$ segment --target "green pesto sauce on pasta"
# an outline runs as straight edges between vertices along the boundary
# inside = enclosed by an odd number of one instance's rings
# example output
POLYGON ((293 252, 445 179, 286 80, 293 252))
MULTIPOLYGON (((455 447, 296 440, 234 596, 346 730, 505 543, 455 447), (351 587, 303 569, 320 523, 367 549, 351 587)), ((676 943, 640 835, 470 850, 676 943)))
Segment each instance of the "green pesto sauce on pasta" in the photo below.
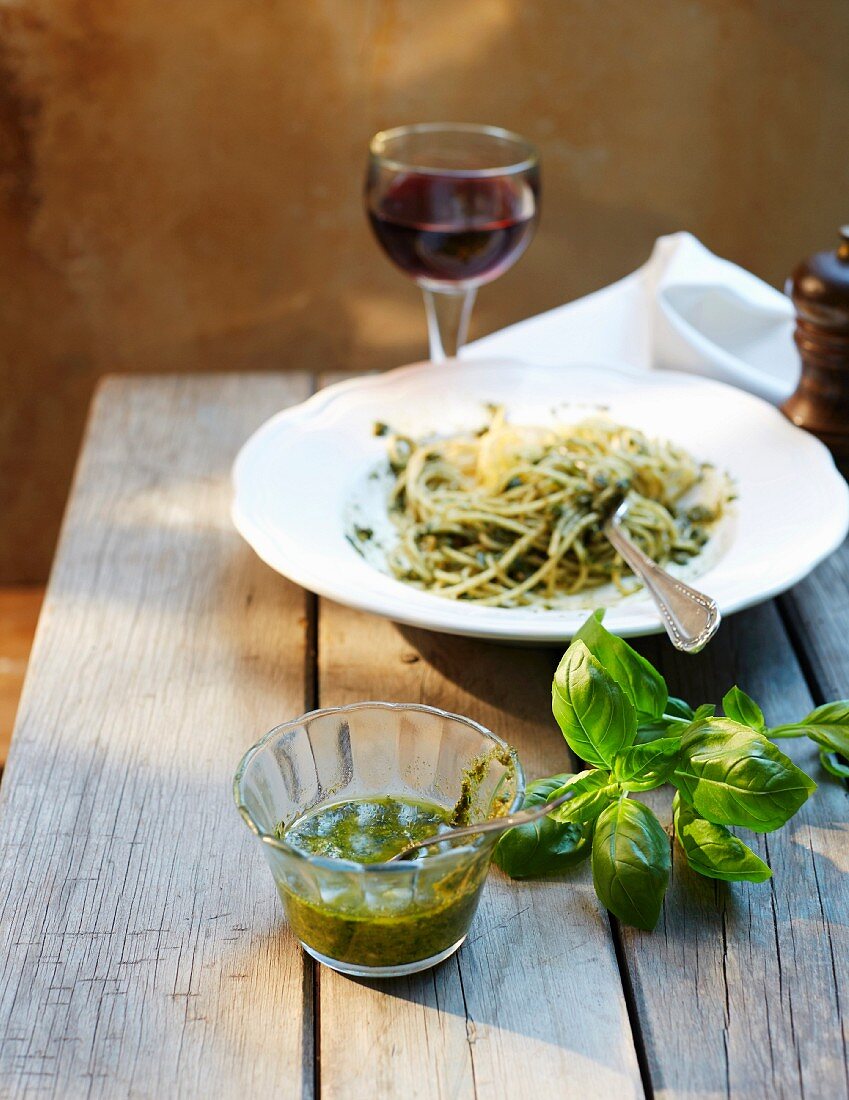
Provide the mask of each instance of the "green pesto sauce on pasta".
POLYGON ((389 436, 389 462, 394 479, 388 507, 399 537, 387 560, 394 575, 405 582, 448 598, 491 606, 556 605, 558 599, 611 583, 624 595, 637 590, 638 582, 603 534, 604 523, 623 497, 629 502, 624 525, 632 540, 655 562, 684 564, 701 552, 731 498, 731 482, 674 445, 600 417, 558 429, 507 425, 502 409, 494 409, 490 422, 480 432, 417 441, 398 435, 389 436), (710 498, 693 504, 696 489, 711 484, 710 498))

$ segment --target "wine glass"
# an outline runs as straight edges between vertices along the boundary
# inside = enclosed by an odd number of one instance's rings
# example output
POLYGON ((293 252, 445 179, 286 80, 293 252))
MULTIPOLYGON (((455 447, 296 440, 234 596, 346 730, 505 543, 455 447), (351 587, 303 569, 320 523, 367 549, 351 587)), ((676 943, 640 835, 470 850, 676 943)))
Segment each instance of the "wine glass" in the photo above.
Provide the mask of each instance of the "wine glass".
POLYGON ((534 146, 518 135, 497 127, 470 124, 420 123, 379 132, 371 140, 364 198, 372 229, 389 258, 423 289, 432 362, 455 356, 464 343, 477 288, 504 273, 525 250, 533 234, 539 214, 539 158, 534 146))

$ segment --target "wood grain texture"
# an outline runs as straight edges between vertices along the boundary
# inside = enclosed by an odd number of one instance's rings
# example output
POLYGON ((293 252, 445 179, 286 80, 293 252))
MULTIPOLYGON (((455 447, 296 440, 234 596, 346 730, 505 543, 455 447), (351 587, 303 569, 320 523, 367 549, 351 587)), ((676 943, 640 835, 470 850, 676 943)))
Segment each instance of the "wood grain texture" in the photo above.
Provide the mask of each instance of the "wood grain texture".
MULTIPOLYGON (((849 798, 843 785, 820 770, 816 750, 803 742, 782 741, 779 746, 816 779, 820 787, 786 827, 765 837, 739 831, 773 870, 773 879, 763 885, 715 883, 690 871, 678 846, 673 844, 673 874, 660 923, 653 934, 623 929, 624 952, 634 988, 655 1094, 659 1098, 707 1097, 844 1098, 849 1096, 846 1007, 849 1002, 849 860, 846 850, 849 798)), ((697 659, 674 653, 664 640, 644 640, 638 647, 663 669, 673 692, 695 703, 716 702, 735 681, 762 704, 768 723, 777 724, 805 714, 811 705, 811 696, 773 604, 728 618, 713 643, 697 659)), ((646 796, 667 825, 670 820, 671 791, 665 789, 646 796)))
MULTIPOLYGON (((322 968, 319 975, 320 1035, 322 1095, 329 1098, 408 1097, 511 1098, 521 1094, 589 1099, 640 1097, 643 1092, 616 960, 606 917, 595 900, 587 866, 580 873, 560 879, 516 884, 493 869, 468 939, 458 954, 435 970, 402 981, 354 982, 322 968)), ((409 629, 321 600, 319 614, 319 691, 322 706, 369 698, 422 702, 474 717, 516 746, 530 777, 569 769, 569 755, 550 714, 550 685, 556 654, 546 650, 518 649, 409 629)))
POLYGON ((229 469, 237 447, 264 418, 309 392, 304 375, 108 380, 98 395, 34 649, 7 771, 0 793, 0 1092, 1 1096, 230 1097, 281 1095, 281 1088, 309 1094, 312 1080, 311 970, 283 925, 268 869, 231 803, 231 777, 242 751, 266 728, 303 708, 305 692, 305 595, 263 566, 237 536, 229 520, 229 469))
POLYGON ((849 580, 849 542, 845 542, 841 548, 798 585, 780 599, 780 605, 787 618, 791 632, 804 661, 816 702, 821 703, 836 698, 849 698, 849 580))
MULTIPOLYGON (((787 829, 752 841, 776 872, 771 884, 722 886, 691 875, 678 854, 661 924, 652 936, 616 927, 598 907, 587 872, 536 883, 512 883, 494 870, 467 942, 458 955, 433 971, 401 981, 361 982, 313 968, 285 929, 267 868, 232 807, 229 778, 241 753, 263 730, 315 701, 313 631, 318 630, 318 695, 322 706, 369 698, 426 702, 474 716, 517 746, 530 777, 564 769, 567 754, 549 713, 549 686, 557 651, 510 648, 417 631, 321 601, 317 625, 309 620, 315 601, 258 562, 228 521, 228 469, 239 443, 275 409, 307 395, 307 377, 265 375, 109 381, 98 397, 34 647, 0 804, 0 1096, 300 1096, 346 1100, 451 1097, 481 1100, 528 1094, 592 1100, 643 1095, 636 1051, 644 1045, 654 1095, 669 1100, 709 1097, 849 1097, 844 1006, 849 1003, 847 788, 820 773, 812 747, 782 743, 821 785, 787 829), (628 1003, 641 1032, 632 1036, 628 1003)), ((787 721, 809 709, 812 696, 775 604, 728 619, 715 642, 698 659, 675 656, 665 640, 645 640, 639 647, 662 667, 674 691, 694 701, 715 700, 735 681, 761 701, 771 722, 787 721)), ((815 695, 846 695, 846 553, 837 556, 782 601, 815 695)), ((668 810, 668 791, 645 797, 668 810)))

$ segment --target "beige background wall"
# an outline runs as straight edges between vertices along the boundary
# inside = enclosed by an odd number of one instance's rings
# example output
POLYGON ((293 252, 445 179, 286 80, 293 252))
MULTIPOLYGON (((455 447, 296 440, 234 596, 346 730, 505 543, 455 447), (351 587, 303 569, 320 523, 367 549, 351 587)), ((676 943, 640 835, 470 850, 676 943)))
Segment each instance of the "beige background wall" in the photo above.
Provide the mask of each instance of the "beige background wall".
POLYGON ((107 371, 265 370, 301 367, 358 368, 393 365, 423 355, 424 329, 418 293, 388 266, 367 233, 360 197, 364 147, 372 130, 406 121, 440 118, 496 122, 525 132, 540 144, 544 160, 544 214, 537 240, 516 270, 481 294, 474 328, 480 334, 606 283, 644 260, 656 235, 686 226, 713 248, 778 284, 802 253, 830 243, 836 225, 849 219, 849 3, 830 0, 314 0, 0 0, 0 580, 35 579, 46 573, 89 395, 98 376, 107 371))

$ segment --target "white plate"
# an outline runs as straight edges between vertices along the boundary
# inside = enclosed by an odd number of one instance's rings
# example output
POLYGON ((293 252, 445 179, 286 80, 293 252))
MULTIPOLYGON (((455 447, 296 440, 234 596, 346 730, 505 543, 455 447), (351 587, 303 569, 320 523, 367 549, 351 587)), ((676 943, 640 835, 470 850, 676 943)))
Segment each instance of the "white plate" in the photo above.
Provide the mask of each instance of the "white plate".
MULTIPOLYGON (((235 461, 233 519, 239 531, 266 563, 301 585, 330 599, 411 625, 457 634, 526 642, 562 641, 572 636, 587 616, 586 608, 559 610, 489 608, 439 597, 404 585, 365 560, 347 539, 354 514, 380 533, 387 524, 382 496, 368 475, 385 459, 386 441, 372 434, 376 420, 413 436, 477 427, 485 420, 484 403, 503 404, 512 422, 530 424, 577 420, 605 406, 613 419, 678 444, 733 476, 739 496, 734 520, 718 536, 697 583, 727 614, 767 599, 792 586, 841 543, 849 527, 849 491, 824 445, 786 420, 773 406, 733 387, 681 373, 644 371, 616 365, 590 364, 555 368, 500 361, 470 361, 415 365, 338 384, 269 420, 247 442, 235 461)), ((661 632, 663 626, 651 599, 642 592, 608 608, 604 624, 623 637, 661 632)))

